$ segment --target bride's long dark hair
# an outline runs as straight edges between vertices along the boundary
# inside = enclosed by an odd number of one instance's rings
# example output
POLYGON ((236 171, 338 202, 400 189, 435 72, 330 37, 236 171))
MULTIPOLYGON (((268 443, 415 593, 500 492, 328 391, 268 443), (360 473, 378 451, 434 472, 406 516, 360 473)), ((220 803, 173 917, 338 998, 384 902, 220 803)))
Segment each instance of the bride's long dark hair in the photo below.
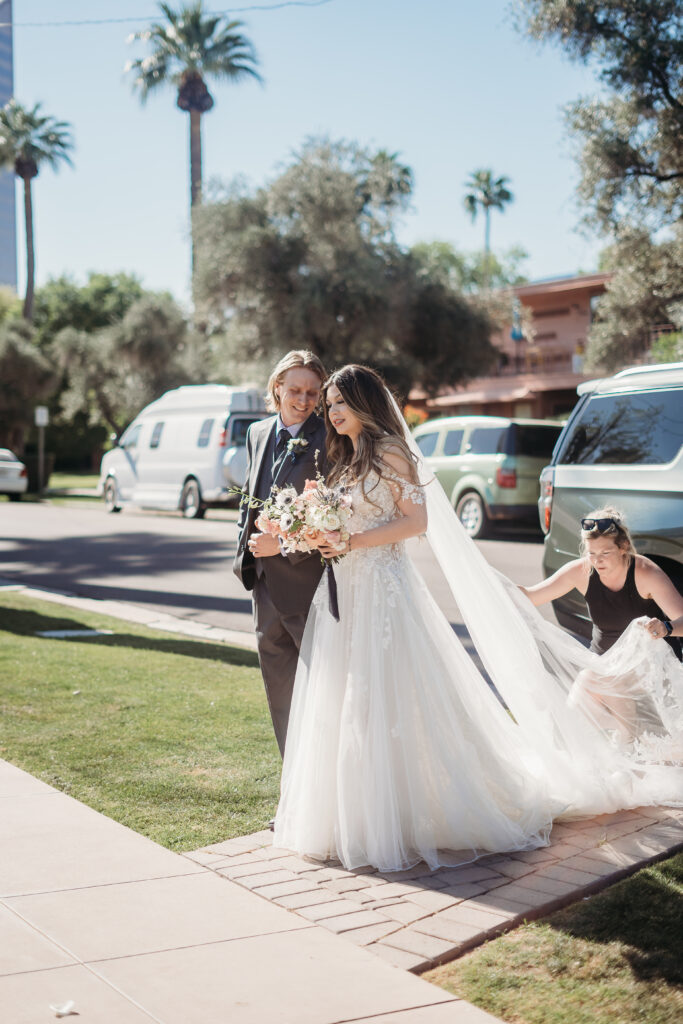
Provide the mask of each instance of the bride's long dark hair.
POLYGON ((322 387, 322 401, 327 432, 326 441, 327 456, 330 469, 327 479, 330 484, 338 482, 343 475, 355 480, 364 480, 373 469, 381 476, 391 470, 382 456, 390 449, 399 450, 408 463, 411 483, 419 483, 415 459, 404 438, 405 425, 396 410, 387 387, 378 373, 366 366, 350 364, 332 373, 322 387), (327 391, 332 386, 336 386, 349 410, 360 420, 362 427, 355 451, 350 438, 337 432, 331 422, 327 402, 327 391))

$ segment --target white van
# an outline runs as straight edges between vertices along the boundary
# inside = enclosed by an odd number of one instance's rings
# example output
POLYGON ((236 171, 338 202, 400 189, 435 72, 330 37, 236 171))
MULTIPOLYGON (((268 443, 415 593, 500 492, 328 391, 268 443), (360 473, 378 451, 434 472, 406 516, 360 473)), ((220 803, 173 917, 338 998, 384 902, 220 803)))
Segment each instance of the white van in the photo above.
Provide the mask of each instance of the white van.
POLYGON ((113 449, 105 454, 101 463, 99 489, 108 512, 117 512, 128 503, 147 508, 170 510, 179 509, 186 518, 202 518, 207 507, 218 507, 236 503, 228 488, 243 486, 246 469, 246 436, 249 424, 266 416, 263 394, 259 390, 209 384, 193 386, 183 386, 168 392, 142 410, 125 431, 113 449))

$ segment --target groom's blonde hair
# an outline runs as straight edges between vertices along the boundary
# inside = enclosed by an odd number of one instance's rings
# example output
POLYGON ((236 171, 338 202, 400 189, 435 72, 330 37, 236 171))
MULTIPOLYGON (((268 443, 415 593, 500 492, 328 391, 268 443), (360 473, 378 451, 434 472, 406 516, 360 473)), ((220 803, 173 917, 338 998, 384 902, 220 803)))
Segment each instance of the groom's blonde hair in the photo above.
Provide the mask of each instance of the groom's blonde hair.
POLYGON ((321 387, 327 376, 326 371, 319 357, 309 350, 292 350, 283 356, 273 370, 268 381, 266 401, 266 407, 270 412, 278 411, 280 406, 279 398, 276 392, 277 387, 281 384, 287 371, 293 368, 303 368, 308 369, 317 374, 320 379, 321 387))

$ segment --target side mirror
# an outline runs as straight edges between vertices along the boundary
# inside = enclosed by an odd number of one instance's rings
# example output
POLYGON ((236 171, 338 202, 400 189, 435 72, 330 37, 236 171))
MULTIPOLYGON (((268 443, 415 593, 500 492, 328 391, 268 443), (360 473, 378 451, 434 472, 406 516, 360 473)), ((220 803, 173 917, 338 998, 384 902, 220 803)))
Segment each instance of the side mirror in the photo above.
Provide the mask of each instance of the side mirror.
POLYGON ((109 440, 115 447, 119 446, 119 439, 117 434, 112 432, 109 436, 109 440))

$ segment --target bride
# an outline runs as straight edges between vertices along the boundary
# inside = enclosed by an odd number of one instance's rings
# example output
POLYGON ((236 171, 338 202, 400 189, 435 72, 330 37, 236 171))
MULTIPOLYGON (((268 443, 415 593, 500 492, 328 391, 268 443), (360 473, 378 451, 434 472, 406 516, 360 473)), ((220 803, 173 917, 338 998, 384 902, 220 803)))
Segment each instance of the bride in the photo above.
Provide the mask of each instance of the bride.
MULTIPOLYGON (((564 632, 546 623, 515 588, 492 570, 463 531, 446 498, 411 441, 398 407, 379 376, 369 368, 351 365, 333 373, 322 389, 327 430, 328 485, 349 487, 353 502, 346 552, 335 568, 340 622, 329 613, 326 586, 319 586, 306 626, 296 678, 283 767, 281 796, 274 827, 274 845, 321 858, 338 858, 348 870, 371 864, 382 871, 403 870, 424 860, 431 868, 468 862, 486 853, 524 850, 546 845, 554 816, 599 813, 627 806, 683 799, 683 770, 667 762, 648 767, 614 745, 612 737, 583 707, 569 707, 566 698, 575 674, 586 666, 584 648, 566 647, 564 632), (455 596, 474 641, 505 706, 485 682, 431 596, 404 549, 406 540, 426 533, 455 596), (560 664, 554 651, 558 633, 563 639, 566 665, 560 664)), ((639 651, 649 639, 642 629, 632 644, 639 651)), ((654 672, 650 649, 637 663, 654 672)), ((669 691, 681 683, 667 664, 669 691)), ((328 558, 340 553, 322 544, 319 550, 328 558)))

